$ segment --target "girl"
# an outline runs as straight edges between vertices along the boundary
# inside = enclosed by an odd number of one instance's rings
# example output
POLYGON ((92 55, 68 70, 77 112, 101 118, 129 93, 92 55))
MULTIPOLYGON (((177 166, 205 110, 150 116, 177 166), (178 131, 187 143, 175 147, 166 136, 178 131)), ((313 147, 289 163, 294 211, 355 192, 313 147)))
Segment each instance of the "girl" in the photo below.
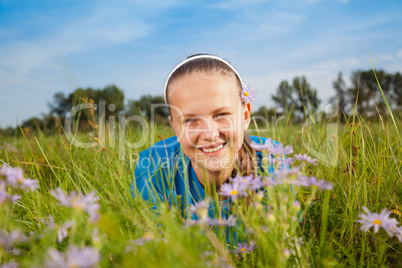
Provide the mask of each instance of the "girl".
MULTIPOLYGON (((201 201, 215 196, 221 185, 237 174, 244 175, 256 174, 261 162, 262 154, 256 153, 250 145, 252 141, 256 143, 264 143, 266 139, 250 136, 246 132, 250 123, 250 91, 246 89, 239 74, 231 64, 223 59, 216 56, 205 54, 197 54, 189 57, 174 68, 166 82, 164 92, 165 100, 170 113, 169 120, 176 136, 160 141, 141 153, 135 171, 135 179, 131 185, 132 195, 139 195, 146 200, 151 200, 155 205, 159 202, 166 202, 181 208, 184 215, 187 213, 186 208, 201 201)), ((219 206, 225 211, 231 199, 223 196, 219 196, 219 206)))

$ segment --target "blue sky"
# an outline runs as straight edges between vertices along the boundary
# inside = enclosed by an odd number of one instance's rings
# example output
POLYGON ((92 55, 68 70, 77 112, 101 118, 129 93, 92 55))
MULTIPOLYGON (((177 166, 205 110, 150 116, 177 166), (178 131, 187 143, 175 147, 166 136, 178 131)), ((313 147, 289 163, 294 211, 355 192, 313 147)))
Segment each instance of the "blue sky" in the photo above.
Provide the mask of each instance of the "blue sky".
POLYGON ((161 95, 166 77, 174 66, 188 55, 199 52, 207 52, 219 55, 231 61, 247 84, 257 89, 259 94, 254 107, 273 105, 271 97, 282 80, 305 75, 312 86, 318 90, 318 95, 324 102, 333 95, 332 82, 341 70, 347 81, 353 69, 371 69, 367 47, 371 54, 375 67, 390 72, 402 71, 402 1, 346 0, 303 0, 273 1, 255 0, 195 1, 191 0, 179 1, 162 0, 158 1, 134 0, 97 1, 19 0, 0 0, 0 127, 14 126, 27 118, 49 112, 48 105, 57 91, 68 93, 79 87, 103 88, 112 82, 125 91, 126 100, 138 99, 143 94, 161 95))

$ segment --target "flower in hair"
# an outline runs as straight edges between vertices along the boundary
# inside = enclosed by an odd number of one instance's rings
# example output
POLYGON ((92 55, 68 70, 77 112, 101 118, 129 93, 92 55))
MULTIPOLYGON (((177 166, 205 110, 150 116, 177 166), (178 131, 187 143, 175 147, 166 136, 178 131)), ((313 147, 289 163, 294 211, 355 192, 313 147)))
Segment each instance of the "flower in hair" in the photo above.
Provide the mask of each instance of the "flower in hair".
POLYGON ((255 88, 248 88, 245 86, 243 86, 241 92, 241 97, 244 102, 249 103, 253 101, 256 97, 257 92, 253 89, 255 88))

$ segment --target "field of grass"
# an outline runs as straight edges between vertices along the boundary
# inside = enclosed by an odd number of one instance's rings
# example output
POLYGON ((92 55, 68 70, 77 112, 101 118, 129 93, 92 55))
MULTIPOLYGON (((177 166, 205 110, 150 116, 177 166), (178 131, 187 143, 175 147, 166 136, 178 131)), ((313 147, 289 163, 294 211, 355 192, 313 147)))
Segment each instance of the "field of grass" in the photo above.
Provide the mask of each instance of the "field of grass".
MULTIPOLYGON (((201 222, 192 226, 177 208, 162 204, 155 213, 151 205, 140 198, 132 198, 129 191, 134 174, 136 155, 151 145, 152 140, 156 141, 174 135, 170 128, 161 126, 138 148, 125 147, 125 153, 121 152, 118 139, 112 140, 108 135, 104 142, 98 140, 95 130, 75 137, 82 141, 86 140, 94 143, 93 148, 80 148, 71 144, 64 134, 47 137, 34 131, 23 137, 0 137, 0 164, 22 168, 25 177, 38 180, 38 189, 25 191, 3 183, 3 190, 9 196, 0 200, 0 264, 12 266, 17 261, 20 267, 43 266, 72 267, 289 267, 377 266, 402 267, 402 244, 396 235, 391 236, 381 227, 377 233, 372 227, 366 232, 361 230, 362 223, 356 222, 366 206, 371 212, 379 213, 385 208, 391 212, 390 217, 402 223, 402 159, 401 120, 373 123, 365 121, 356 116, 346 123, 326 122, 333 123, 338 127, 336 135, 327 135, 328 124, 301 126, 283 122, 264 134, 284 144, 293 146, 295 153, 307 153, 306 144, 316 151, 332 150, 332 162, 318 161, 318 165, 304 164, 301 169, 307 175, 323 179, 333 184, 333 190, 321 190, 316 187, 294 187, 299 203, 294 204, 294 198, 289 194, 287 182, 266 188, 266 196, 250 195, 251 203, 240 199, 234 203, 232 212, 238 221, 233 228, 213 226, 201 222), (83 196, 95 191, 96 197, 90 196, 84 201, 78 196, 72 197, 69 204, 64 199, 64 206, 50 192, 58 188, 67 194, 76 191, 83 196), (235 233, 247 246, 227 242, 235 233), (85 202, 96 201, 98 196, 99 214, 95 204, 88 208, 85 202), (10 199, 15 193, 22 197, 14 203, 10 199), (49 224, 49 215, 54 218, 55 224, 49 224)), ((126 132, 126 139, 132 143, 141 139, 141 132, 131 127, 126 132)), ((3 173, 0 180, 6 181, 6 177, 3 173)))

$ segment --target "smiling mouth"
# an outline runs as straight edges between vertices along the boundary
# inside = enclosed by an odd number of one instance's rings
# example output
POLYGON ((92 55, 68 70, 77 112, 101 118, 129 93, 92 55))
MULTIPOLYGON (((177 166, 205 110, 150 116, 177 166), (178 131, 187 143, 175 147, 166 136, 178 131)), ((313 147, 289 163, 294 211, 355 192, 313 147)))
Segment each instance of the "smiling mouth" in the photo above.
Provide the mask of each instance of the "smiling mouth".
POLYGON ((225 143, 212 148, 199 148, 200 150, 204 152, 209 153, 215 152, 220 150, 225 146, 226 146, 227 143, 225 141, 225 143))

